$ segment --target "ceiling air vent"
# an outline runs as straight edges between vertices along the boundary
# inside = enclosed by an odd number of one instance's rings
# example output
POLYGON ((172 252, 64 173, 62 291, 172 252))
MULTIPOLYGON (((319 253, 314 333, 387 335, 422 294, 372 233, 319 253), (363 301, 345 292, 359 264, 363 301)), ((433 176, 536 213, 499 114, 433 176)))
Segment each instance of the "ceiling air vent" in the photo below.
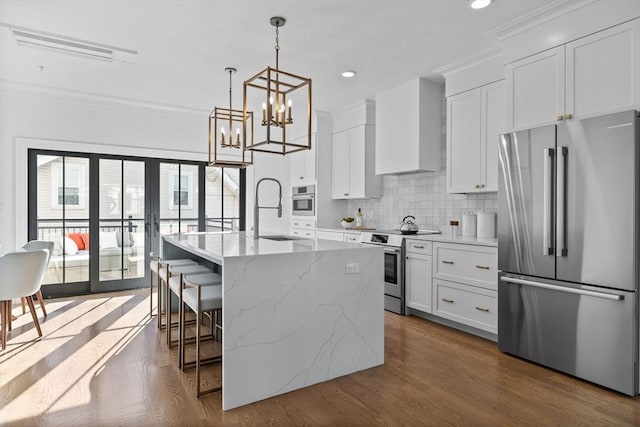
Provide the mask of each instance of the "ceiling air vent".
POLYGON ((137 51, 123 49, 58 35, 17 27, 10 27, 13 37, 18 45, 46 49, 52 51, 74 55, 92 59, 110 62, 117 61, 117 62, 134 63, 137 55, 137 51))

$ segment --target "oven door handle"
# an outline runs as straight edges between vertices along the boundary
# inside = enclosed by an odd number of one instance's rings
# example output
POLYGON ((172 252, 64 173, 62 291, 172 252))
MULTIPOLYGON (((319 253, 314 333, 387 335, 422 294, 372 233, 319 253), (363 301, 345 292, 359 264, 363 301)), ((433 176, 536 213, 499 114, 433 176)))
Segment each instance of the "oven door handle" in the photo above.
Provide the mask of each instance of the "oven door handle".
POLYGON ((387 253, 391 253, 400 254, 400 248, 392 248, 394 249, 389 248, 385 248, 384 251, 387 253))

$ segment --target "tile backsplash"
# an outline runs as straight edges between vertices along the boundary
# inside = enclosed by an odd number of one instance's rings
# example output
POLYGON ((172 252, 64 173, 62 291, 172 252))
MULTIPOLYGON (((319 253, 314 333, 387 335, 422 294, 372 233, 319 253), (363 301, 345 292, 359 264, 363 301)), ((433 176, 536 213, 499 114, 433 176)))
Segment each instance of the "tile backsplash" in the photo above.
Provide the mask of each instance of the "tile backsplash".
POLYGON ((442 169, 438 172, 429 172, 395 175, 383 175, 382 197, 378 199, 355 199, 348 202, 349 212, 353 214, 360 208, 363 214, 364 225, 373 226, 379 229, 392 229, 398 227, 403 217, 407 215, 415 215, 415 221, 421 229, 439 229, 444 232, 449 230, 449 220, 461 220, 463 214, 469 211, 476 211, 485 210, 497 212, 497 193, 468 194, 447 194, 446 187, 446 103, 443 96, 443 105, 441 145, 442 169))

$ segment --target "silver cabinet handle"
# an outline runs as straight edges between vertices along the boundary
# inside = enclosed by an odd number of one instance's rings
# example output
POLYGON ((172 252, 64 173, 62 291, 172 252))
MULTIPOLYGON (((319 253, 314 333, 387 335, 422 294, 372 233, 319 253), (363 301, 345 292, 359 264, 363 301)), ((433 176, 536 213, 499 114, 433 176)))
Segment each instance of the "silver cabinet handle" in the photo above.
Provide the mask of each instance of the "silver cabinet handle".
POLYGON ((422 249, 425 247, 422 245, 415 245, 413 247, 418 249, 422 249))
POLYGON ((442 263, 447 264, 452 264, 450 265, 454 264, 454 261, 442 260, 442 263))
POLYGON ((518 284, 563 292, 596 297, 618 301, 624 300, 624 295, 607 293, 566 287, 520 279, 508 277, 501 277, 501 281, 509 283, 518 284))
POLYGON ((572 114, 566 114, 562 117, 566 120, 568 120, 572 118, 572 114))
POLYGON ((558 162, 557 189, 557 213, 558 217, 557 224, 557 245, 559 248, 557 256, 567 256, 568 251, 567 244, 567 181, 568 147, 564 146, 558 148, 563 160, 558 162))
POLYGON ((475 265, 476 268, 485 270, 489 270, 490 268, 489 266, 477 265, 475 265))
POLYGON ((553 201, 553 175, 554 177, 553 164, 555 150, 550 148, 544 149, 543 196, 543 240, 542 244, 543 255, 553 255, 554 248, 551 246, 552 236, 552 219, 554 210, 553 201))
POLYGON ((449 303, 454 303, 454 300, 452 299, 445 298, 441 298, 442 301, 449 303))
POLYGON ((487 308, 482 307, 478 306, 475 306, 475 309, 479 311, 485 312, 489 312, 490 310, 487 308))

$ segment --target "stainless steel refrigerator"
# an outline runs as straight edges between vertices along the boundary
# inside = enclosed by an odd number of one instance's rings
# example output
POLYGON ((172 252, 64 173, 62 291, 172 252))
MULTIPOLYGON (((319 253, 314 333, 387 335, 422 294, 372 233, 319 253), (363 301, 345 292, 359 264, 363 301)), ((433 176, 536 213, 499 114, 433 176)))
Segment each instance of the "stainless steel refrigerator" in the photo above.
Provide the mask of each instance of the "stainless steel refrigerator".
POLYGON ((499 280, 498 287, 498 347, 503 351, 630 395, 638 394, 638 310, 639 168, 639 129, 637 111, 629 111, 582 120, 572 120, 555 125, 501 135, 499 143, 500 177, 498 199, 499 280))

